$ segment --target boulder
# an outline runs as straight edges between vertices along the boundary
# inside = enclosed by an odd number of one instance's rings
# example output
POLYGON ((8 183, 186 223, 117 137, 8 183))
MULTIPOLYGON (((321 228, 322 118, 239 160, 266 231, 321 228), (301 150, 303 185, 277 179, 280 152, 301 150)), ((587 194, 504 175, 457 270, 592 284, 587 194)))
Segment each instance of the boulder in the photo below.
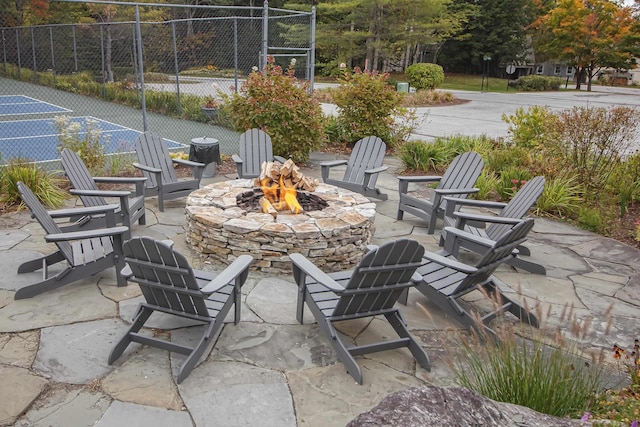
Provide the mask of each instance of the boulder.
POLYGON ((579 421, 546 415, 522 406, 494 401, 470 390, 465 388, 444 388, 432 386, 422 386, 403 390, 390 394, 375 407, 370 410, 359 415, 349 423, 346 427, 415 426, 477 426, 510 427, 527 426, 564 427, 585 425, 579 421))

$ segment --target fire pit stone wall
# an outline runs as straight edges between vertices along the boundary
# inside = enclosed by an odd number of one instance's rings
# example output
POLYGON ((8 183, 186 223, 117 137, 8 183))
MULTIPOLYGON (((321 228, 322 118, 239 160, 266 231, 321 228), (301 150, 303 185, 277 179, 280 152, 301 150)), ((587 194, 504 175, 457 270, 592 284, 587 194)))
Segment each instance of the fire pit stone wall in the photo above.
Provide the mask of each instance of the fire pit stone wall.
POLYGON ((376 210, 375 204, 362 195, 327 184, 320 184, 314 193, 328 202, 328 206, 322 210, 293 214, 279 212, 276 218, 269 214, 247 211, 237 206, 236 196, 253 188, 253 180, 239 179, 211 184, 190 194, 186 204, 187 227, 187 244, 206 258, 228 264, 243 254, 253 255, 255 261, 253 266, 265 272, 273 273, 290 272, 292 268, 287 253, 302 253, 325 271, 332 271, 353 268, 367 251, 366 246, 371 243, 375 228, 374 221, 376 210))

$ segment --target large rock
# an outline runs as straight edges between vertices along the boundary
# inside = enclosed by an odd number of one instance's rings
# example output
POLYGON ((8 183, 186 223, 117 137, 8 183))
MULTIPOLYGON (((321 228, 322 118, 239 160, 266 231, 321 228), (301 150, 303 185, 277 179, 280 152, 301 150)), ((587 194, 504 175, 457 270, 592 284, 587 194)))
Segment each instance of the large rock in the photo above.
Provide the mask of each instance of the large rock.
POLYGON ((443 388, 431 386, 411 388, 393 393, 382 400, 378 405, 367 412, 360 414, 349 423, 346 427, 387 426, 470 426, 477 425, 497 427, 537 426, 554 427, 577 426, 581 425, 581 421, 555 417, 543 414, 522 406, 494 401, 465 388, 443 388))

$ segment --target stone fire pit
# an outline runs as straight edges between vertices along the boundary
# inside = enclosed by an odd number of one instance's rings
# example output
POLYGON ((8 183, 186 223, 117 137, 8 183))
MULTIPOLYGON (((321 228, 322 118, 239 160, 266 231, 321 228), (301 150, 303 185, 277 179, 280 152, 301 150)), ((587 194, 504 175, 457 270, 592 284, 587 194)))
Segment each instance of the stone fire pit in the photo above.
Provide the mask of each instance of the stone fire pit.
POLYGON ((247 211, 237 205, 236 196, 254 188, 252 178, 213 183, 191 193, 187 199, 186 210, 188 228, 186 240, 190 247, 211 259, 229 264, 242 254, 252 255, 255 260, 253 266, 265 272, 291 272, 291 266, 288 253, 302 253, 324 271, 331 271, 353 268, 366 252, 375 230, 374 221, 376 205, 362 195, 327 184, 320 184, 313 193, 328 202, 328 206, 322 210, 306 212, 297 215, 280 212, 276 217, 256 211, 247 211))

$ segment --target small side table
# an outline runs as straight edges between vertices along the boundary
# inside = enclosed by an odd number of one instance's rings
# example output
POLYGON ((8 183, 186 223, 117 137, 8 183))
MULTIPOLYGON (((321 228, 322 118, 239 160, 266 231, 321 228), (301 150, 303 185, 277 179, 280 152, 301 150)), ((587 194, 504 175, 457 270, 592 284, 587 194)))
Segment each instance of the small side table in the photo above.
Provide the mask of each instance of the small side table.
POLYGON ((219 142, 217 139, 208 137, 203 137, 201 138, 195 138, 191 140, 189 156, 189 160, 206 164, 202 177, 205 178, 210 178, 216 176, 216 165, 221 164, 221 161, 219 147, 219 142))

